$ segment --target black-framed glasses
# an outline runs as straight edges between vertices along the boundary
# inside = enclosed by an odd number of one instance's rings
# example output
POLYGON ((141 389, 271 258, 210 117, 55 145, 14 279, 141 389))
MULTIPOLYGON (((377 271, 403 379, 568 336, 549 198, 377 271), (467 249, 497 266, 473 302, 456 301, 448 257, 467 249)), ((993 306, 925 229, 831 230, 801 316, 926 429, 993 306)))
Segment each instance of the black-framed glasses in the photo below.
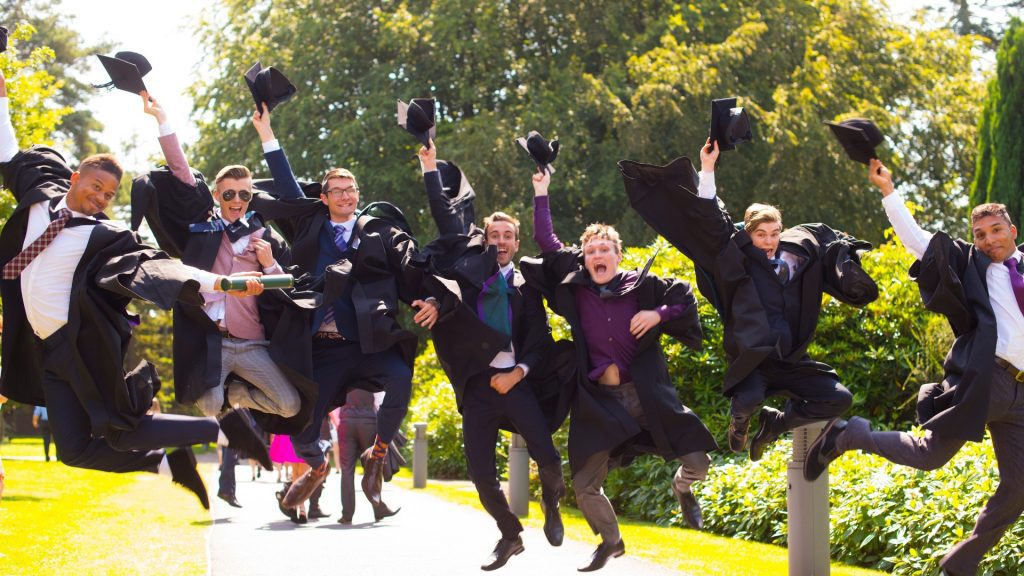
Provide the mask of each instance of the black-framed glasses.
POLYGON ((252 197, 251 191, 244 189, 236 192, 235 190, 229 189, 221 192, 221 197, 223 201, 230 201, 234 200, 236 194, 240 200, 244 202, 250 201, 252 197))

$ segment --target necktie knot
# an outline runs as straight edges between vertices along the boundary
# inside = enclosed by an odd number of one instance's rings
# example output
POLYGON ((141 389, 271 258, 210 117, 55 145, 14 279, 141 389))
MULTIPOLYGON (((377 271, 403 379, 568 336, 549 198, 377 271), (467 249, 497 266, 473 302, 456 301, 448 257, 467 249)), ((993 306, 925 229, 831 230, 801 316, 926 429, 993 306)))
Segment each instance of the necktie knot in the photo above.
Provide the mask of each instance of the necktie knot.
POLYGON ((1019 275, 1018 261, 1016 257, 1012 257, 1003 261, 1004 266, 1006 266, 1010 271, 1012 275, 1015 271, 1019 275))
POLYGON ((770 259, 770 262, 773 266, 781 282, 785 284, 789 280, 790 272, 789 264, 779 256, 775 256, 777 257, 770 259))

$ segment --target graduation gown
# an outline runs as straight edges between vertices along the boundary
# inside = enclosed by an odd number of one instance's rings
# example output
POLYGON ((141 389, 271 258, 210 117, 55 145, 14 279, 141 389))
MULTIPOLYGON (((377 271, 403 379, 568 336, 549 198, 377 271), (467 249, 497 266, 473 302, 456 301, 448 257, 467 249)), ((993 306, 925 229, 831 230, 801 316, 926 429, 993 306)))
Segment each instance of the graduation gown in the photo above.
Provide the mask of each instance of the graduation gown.
POLYGON ((944 378, 942 382, 923 386, 918 401, 918 418, 923 427, 943 436, 972 441, 981 441, 984 435, 988 412, 990 390, 997 340, 996 318, 992 309, 987 286, 987 268, 993 262, 972 244, 951 238, 942 231, 933 235, 923 257, 912 265, 909 275, 917 281, 925 308, 946 317, 956 338, 943 364, 944 378))
POLYGON ((723 392, 727 394, 769 356, 788 363, 831 372, 827 365, 808 359, 807 350, 817 326, 823 292, 853 306, 863 306, 877 299, 878 287, 860 265, 858 250, 870 249, 870 244, 834 230, 823 224, 803 224, 785 230, 780 239, 780 249, 792 252, 801 259, 801 265, 789 284, 799 282, 800 300, 799 318, 786 346, 781 346, 778 331, 773 331, 754 277, 754 268, 769 269, 770 264, 763 251, 755 247, 748 233, 736 227, 719 198, 706 199, 698 197, 696 174, 688 158, 679 158, 666 166, 656 166, 629 161, 619 162, 630 204, 651 227, 695 263, 699 291, 715 306, 724 323, 723 346, 730 362, 723 381, 723 392))
MULTIPOLYGON (((198 305, 202 303, 198 284, 181 264, 163 252, 144 245, 133 232, 104 220, 105 216, 98 213, 99 222, 74 218, 67 225, 92 225, 93 229, 85 251, 73 276, 67 323, 63 329, 73 351, 75 364, 80 367, 69 384, 89 415, 93 435, 102 436, 120 430, 133 430, 149 406, 159 383, 152 365, 142 365, 130 374, 125 373, 123 362, 138 317, 128 312, 126 308, 133 298, 144 299, 166 310, 178 301, 198 305)), ((50 201, 68 193, 71 171, 59 153, 46 147, 34 147, 18 153, 10 162, 0 165, 6 187, 13 192, 18 204, 0 235, 0 266, 5 265, 21 251, 27 229, 30 206, 41 201, 50 201)), ((42 388, 41 342, 34 334, 26 316, 20 278, 0 281, 0 294, 3 298, 5 330, 2 345, 2 372, 0 376, 0 392, 16 401, 46 406, 42 388)))
MULTIPOLYGON (((201 174, 193 171, 197 186, 189 186, 175 177, 165 166, 135 179, 132 189, 132 225, 137 228, 145 218, 163 248, 179 256, 186 264, 208 271, 212 269, 221 245, 224 232, 217 227, 219 218, 214 214, 211 193, 201 174)), ((310 318, 318 302, 315 294, 301 291, 267 290, 257 298, 260 320, 269 343, 270 356, 299 393, 301 399, 300 412, 289 418, 253 410, 253 415, 264 430, 279 434, 299 433, 308 421, 315 401, 317 388, 312 379, 311 345, 308 341, 310 318)), ((179 303, 174 308, 174 350, 175 396, 180 403, 193 403, 209 389, 220 385, 222 337, 217 326, 199 305, 179 303)), ((263 228, 262 239, 270 243, 276 260, 284 269, 289 265, 290 251, 283 238, 269 226, 257 211, 246 214, 250 229, 263 228)))
POLYGON ((569 459, 573 473, 581 469, 588 457, 600 451, 611 451, 611 466, 626 465, 639 454, 656 454, 668 460, 693 452, 704 452, 717 449, 716 441, 696 414, 681 404, 659 341, 664 332, 692 349, 701 349, 702 337, 695 299, 688 283, 676 280, 661 279, 644 271, 630 290, 636 291, 640 310, 653 310, 660 306, 682 304, 685 308, 682 315, 651 330, 639 341, 637 352, 629 367, 647 422, 647 430, 643 430, 615 398, 588 377, 589 353, 573 291, 590 285, 589 275, 583 266, 583 254, 576 248, 564 248, 558 251, 521 259, 521 267, 527 284, 541 290, 552 310, 566 319, 570 326, 576 354, 576 391, 571 403, 569 442, 569 459))

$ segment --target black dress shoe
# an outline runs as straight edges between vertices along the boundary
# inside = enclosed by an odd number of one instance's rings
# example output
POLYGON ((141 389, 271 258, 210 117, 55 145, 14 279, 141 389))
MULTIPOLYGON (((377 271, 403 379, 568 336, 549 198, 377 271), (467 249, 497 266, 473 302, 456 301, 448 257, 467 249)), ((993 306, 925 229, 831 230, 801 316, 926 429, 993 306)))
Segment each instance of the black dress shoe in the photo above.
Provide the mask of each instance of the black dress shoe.
POLYGON ((229 494, 225 492, 218 492, 217 497, 228 503, 231 506, 237 508, 242 508, 242 506, 237 500, 235 494, 229 494))
POLYGON ((268 471, 273 470, 273 465, 270 459, 268 448, 262 437, 252 424, 247 415, 238 410, 229 410, 219 418, 219 425, 227 438, 230 447, 236 450, 244 457, 257 460, 268 471))
POLYGON ((210 506, 207 490, 203 481, 197 470, 197 463, 191 447, 184 447, 165 454, 171 471, 173 482, 182 486, 196 495, 204 509, 209 510, 210 506))
POLYGON ((505 565, 512 556, 522 553, 525 549, 520 535, 518 535, 514 538, 510 539, 504 537, 499 540, 485 564, 481 565, 481 569, 485 571, 491 571, 499 568, 505 565))
POLYGON ((783 413, 775 409, 768 407, 762 407, 760 414, 760 425, 757 433, 750 442, 749 457, 751 461, 760 461, 766 448, 779 437, 783 418, 783 413))
POLYGON ((614 544, 610 544, 603 542, 600 544, 592 555, 590 563, 577 569, 581 572, 589 572, 598 570, 604 567, 610 558, 616 558, 621 556, 625 553, 624 541, 620 538, 618 542, 614 544))
POLYGON ((703 525, 702 512, 699 503, 691 491, 683 492, 679 491, 673 483, 672 489, 678 500, 684 521, 689 527, 695 530, 703 530, 703 525))
POLYGON ((344 525, 351 525, 352 523, 352 518, 343 516, 337 520, 338 523, 344 525))
POLYGON ((321 508, 312 506, 309 508, 308 517, 311 519, 317 519, 326 518, 330 516, 330 515, 324 512, 321 508))
POLYGON ((543 531, 549 543, 553 546, 559 546, 563 543, 564 535, 564 528, 560 512, 560 506, 558 500, 551 506, 542 498, 540 503, 544 516, 544 520, 543 531))
POLYGON ((380 504, 373 506, 373 509, 375 521, 379 521, 397 514, 401 509, 401 507, 391 510, 384 502, 380 502, 380 504))
POLYGON ((836 445, 836 439, 845 429, 848 421, 840 419, 833 419, 826 426, 818 437, 810 446, 804 462, 804 476, 807 481, 812 482, 818 479, 832 461, 838 458, 840 454, 836 445))

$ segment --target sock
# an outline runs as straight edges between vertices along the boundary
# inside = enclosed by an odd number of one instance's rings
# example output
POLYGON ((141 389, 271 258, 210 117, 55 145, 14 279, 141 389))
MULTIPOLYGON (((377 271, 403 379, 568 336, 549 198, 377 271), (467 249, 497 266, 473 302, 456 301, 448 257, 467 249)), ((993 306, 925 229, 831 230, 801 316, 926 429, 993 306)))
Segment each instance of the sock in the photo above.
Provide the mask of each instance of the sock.
POLYGON ((371 459, 383 459, 387 452, 388 447, 388 443, 384 442, 377 436, 371 452, 371 459))
POLYGON ((166 452, 158 465, 157 472, 160 476, 172 477, 172 473, 169 465, 166 452))

